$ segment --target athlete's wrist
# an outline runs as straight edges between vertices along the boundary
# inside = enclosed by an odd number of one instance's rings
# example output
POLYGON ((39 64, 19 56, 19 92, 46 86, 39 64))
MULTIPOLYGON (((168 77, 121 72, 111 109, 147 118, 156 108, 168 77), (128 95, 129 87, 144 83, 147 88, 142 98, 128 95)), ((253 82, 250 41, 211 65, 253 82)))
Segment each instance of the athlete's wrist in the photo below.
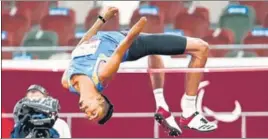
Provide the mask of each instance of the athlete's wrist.
POLYGON ((98 19, 102 21, 104 23, 106 23, 107 20, 102 16, 100 15, 98 15, 98 19))
POLYGON ((99 31, 104 24, 103 21, 102 21, 98 18, 92 27, 92 28, 96 30, 96 32, 99 31))

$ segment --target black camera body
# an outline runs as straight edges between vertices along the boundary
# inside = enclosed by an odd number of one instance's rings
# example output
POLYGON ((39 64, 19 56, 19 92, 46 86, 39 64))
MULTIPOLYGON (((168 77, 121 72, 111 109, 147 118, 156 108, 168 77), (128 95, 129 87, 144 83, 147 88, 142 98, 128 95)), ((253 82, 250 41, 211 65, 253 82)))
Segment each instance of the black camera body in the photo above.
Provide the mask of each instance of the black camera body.
POLYGON ((20 116, 24 115, 22 119, 21 118, 21 123, 23 126, 22 131, 25 137, 36 138, 51 138, 50 131, 49 131, 53 126, 57 118, 50 113, 46 113, 38 111, 35 111, 34 109, 27 107, 23 106, 22 111, 28 112, 23 114, 20 116))
POLYGON ((51 138, 50 132, 48 128, 43 128, 39 127, 41 128, 36 127, 35 128, 34 127, 30 133, 30 137, 33 138, 51 138))
POLYGON ((28 124, 31 124, 33 128, 31 130, 31 134, 33 138, 49 138, 51 137, 49 129, 50 130, 52 128, 55 122, 53 118, 49 117, 50 118, 39 119, 35 117, 33 119, 33 115, 34 117, 35 115, 36 114, 32 115, 32 119, 30 119, 28 124))
POLYGON ((43 98, 45 99, 35 100, 24 99, 16 104, 14 111, 14 118, 16 123, 20 123, 19 135, 17 135, 18 137, 29 138, 51 138, 50 131, 55 123, 58 117, 58 113, 59 107, 57 100, 49 98, 43 98))

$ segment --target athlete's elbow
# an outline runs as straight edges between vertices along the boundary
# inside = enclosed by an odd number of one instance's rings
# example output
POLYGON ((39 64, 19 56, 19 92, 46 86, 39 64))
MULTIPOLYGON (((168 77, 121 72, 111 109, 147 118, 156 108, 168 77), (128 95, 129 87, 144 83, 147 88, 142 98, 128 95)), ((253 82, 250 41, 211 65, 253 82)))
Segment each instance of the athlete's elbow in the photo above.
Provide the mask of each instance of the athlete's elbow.
POLYGON ((61 85, 65 88, 67 89, 68 88, 68 84, 67 80, 63 79, 61 81, 61 85))

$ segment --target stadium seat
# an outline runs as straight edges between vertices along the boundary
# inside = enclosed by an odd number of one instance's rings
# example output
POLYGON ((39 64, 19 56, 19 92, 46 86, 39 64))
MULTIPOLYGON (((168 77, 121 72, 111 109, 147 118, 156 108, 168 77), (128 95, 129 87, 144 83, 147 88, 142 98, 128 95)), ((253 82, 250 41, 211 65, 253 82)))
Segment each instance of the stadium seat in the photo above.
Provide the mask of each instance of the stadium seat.
MULTIPOLYGON (((39 31, 34 31, 28 32, 26 36, 23 41, 23 47, 39 47, 37 46, 44 47, 57 47, 58 45, 58 37, 57 33, 50 31, 45 31, 37 30, 39 31)), ((50 51, 44 51, 40 52, 35 51, 37 52, 31 52, 31 54, 36 55, 41 59, 46 59, 50 57, 48 56, 52 56, 50 55, 56 52, 50 51)))
POLYGON ((42 30, 53 31, 57 33, 59 38, 59 43, 61 46, 65 46, 68 44, 68 40, 71 38, 73 38, 75 30, 75 14, 73 10, 68 8, 51 8, 48 15, 44 16, 42 20, 41 21, 41 28, 42 30))
MULTIPOLYGON (((229 44, 233 44, 234 42, 234 34, 231 30, 227 29, 222 29, 218 28, 214 30, 210 29, 207 33, 202 39, 207 42, 211 45, 218 45, 229 44)), ((229 50, 218 49, 220 50, 215 50, 211 49, 210 51, 210 55, 214 57, 223 57, 228 51, 229 50)))
POLYGON ((263 23, 263 27, 268 28, 268 13, 265 18, 263 23))
POLYGON ((265 17, 268 13, 268 1, 240 1, 238 2, 242 5, 245 5, 253 7, 256 13, 256 23, 260 25, 262 25, 264 21, 265 17))
POLYGON ((86 17, 84 25, 84 27, 86 30, 90 28, 94 23, 97 19, 98 14, 99 16, 99 12, 101 8, 102 7, 96 7, 91 9, 86 17))
POLYGON ((54 8, 58 7, 58 1, 49 1, 49 8, 54 8))
MULTIPOLYGON (((1 39, 2 47, 12 46, 13 44, 13 38, 12 33, 4 31, 1 32, 2 36, 1 34, 1 39)), ((10 52, 2 51, 2 59, 11 59, 12 57, 12 52, 10 52)))
POLYGON ((204 19, 208 21, 210 21, 209 14, 209 10, 207 8, 203 7, 196 7, 195 11, 194 11, 196 15, 198 15, 204 19))
POLYGON ((149 1, 139 1, 139 6, 145 5, 149 5, 149 1))
POLYGON ((7 60, 8 59, 12 59, 13 55, 13 53, 11 52, 2 52, 2 59, 7 60))
POLYGON ((2 40, 1 45, 4 46, 12 46, 13 44, 13 34, 10 32, 9 32, 2 30, 1 35, 2 33, 1 40, 2 40))
MULTIPOLYGON (((99 7, 97 7, 92 9, 91 9, 88 14, 85 20, 85 22, 84 26, 87 31, 94 23, 96 21, 100 11, 103 8, 99 7)), ((112 31, 119 30, 120 28, 119 17, 119 13, 114 19, 113 17, 110 21, 109 19, 109 24, 104 24, 101 30, 104 31, 112 31)))
POLYGON ((30 12, 31 18, 31 24, 39 24, 39 23, 42 18, 43 17, 48 14, 49 6, 49 2, 47 1, 17 1, 16 4, 16 6, 22 10, 28 10, 30 12))
POLYGON ((5 9, 1 9, 1 14, 3 15, 4 14, 8 14, 10 11, 11 10, 7 8, 5 9))
POLYGON ((140 7, 133 12, 129 26, 130 28, 143 16, 147 17, 147 23, 143 30, 143 32, 150 33, 163 33, 164 31, 164 13, 160 11, 158 7, 146 5, 140 7))
MULTIPOLYGON (((256 28, 249 32, 248 33, 244 38, 243 40, 243 44, 264 44, 268 45, 268 28, 256 28)), ((255 52, 260 56, 268 56, 268 49, 254 49, 249 51, 253 51, 255 52)))
POLYGON ((11 2, 9 1, 2 1, 1 5, 2 4, 1 6, 3 8, 1 9, 6 8, 10 8, 11 4, 11 2))
POLYGON ((175 35, 184 36, 184 31, 183 30, 175 29, 165 29, 164 33, 166 34, 170 34, 175 35))
POLYGON ((77 45, 85 33, 86 32, 76 32, 75 35, 75 37, 70 39, 68 42, 68 46, 77 46, 77 45))
POLYGON ((258 55, 257 54, 253 52, 249 52, 241 50, 235 50, 231 51, 227 53, 226 53, 225 57, 235 57, 239 58, 244 57, 258 57, 258 55))
POLYGON ((164 15, 164 23, 167 24, 173 23, 175 19, 177 14, 181 12, 185 9, 182 1, 151 1, 150 0, 149 5, 152 5, 157 7, 161 10, 159 11, 163 11, 164 15))
POLYGON ((201 38, 206 35, 206 32, 208 31, 210 24, 207 15, 208 11, 207 13, 205 12, 202 13, 198 12, 198 9, 201 11, 201 10, 203 11, 204 10, 196 7, 193 7, 186 10, 184 12, 177 15, 176 18, 174 25, 174 28, 183 30, 187 36, 197 37, 201 38))
POLYGON ((35 31, 31 31, 27 33, 23 41, 23 46, 51 46, 55 47, 53 46, 58 46, 58 37, 57 33, 56 33, 52 31, 47 31, 37 30, 33 30, 35 31))
POLYGON ((235 42, 236 44, 240 44, 241 42, 241 40, 245 33, 246 33, 254 27, 255 23, 255 14, 254 9, 251 8, 251 7, 239 5, 229 5, 224 9, 223 13, 220 18, 219 25, 220 28, 227 28, 233 31, 235 35, 235 42))
POLYGON ((58 54, 54 54, 49 57, 49 60, 67 60, 71 59, 71 54, 69 53, 56 53, 58 54))
POLYGON ((82 38, 78 38, 74 37, 75 38, 71 38, 68 42, 68 46, 77 46, 77 45, 81 39, 82 38))
POLYGON ((2 2, 1 9, 2 14, 5 13, 9 13, 11 8, 12 8, 12 2, 10 1, 0 1, 2 2))
POLYGON ((19 52, 20 53, 14 53, 12 59, 15 60, 30 60, 35 59, 32 54, 24 52, 23 53, 19 52))
POLYGON ((21 10, 15 7, 14 9, 13 7, 9 13, 2 13, 2 30, 4 30, 8 32, 13 34, 13 41, 14 41, 13 45, 18 46, 20 45, 22 40, 25 33, 26 32, 29 30, 30 26, 30 19, 29 12, 25 11, 21 11, 21 10))
POLYGON ((2 16, 4 14, 8 14, 10 11, 10 9, 6 8, 3 9, 2 7, 1 12, 2 16))

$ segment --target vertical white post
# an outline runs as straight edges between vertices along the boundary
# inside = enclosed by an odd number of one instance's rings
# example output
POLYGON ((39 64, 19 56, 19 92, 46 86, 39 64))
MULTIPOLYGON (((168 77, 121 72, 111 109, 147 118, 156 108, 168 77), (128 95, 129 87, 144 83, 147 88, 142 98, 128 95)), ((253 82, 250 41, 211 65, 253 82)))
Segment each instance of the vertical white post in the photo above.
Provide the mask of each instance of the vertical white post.
POLYGON ((69 126, 71 132, 72 130, 71 131, 72 126, 72 117, 71 116, 67 116, 67 123, 69 126))
POLYGON ((242 119, 241 128, 241 138, 246 138, 246 117, 247 116, 243 115, 241 121, 242 119))
POLYGON ((154 121, 154 138, 159 138, 159 127, 157 121, 154 121))

